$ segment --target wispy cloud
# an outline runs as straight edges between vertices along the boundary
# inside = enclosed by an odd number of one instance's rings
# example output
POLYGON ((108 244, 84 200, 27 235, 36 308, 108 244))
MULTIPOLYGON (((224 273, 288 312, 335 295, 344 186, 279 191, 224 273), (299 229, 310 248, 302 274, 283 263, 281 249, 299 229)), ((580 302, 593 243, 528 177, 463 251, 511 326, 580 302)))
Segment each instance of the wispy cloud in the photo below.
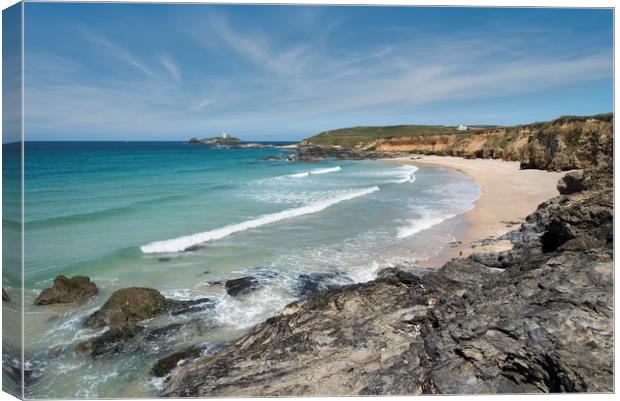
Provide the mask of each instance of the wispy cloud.
POLYGON ((210 17, 210 35, 215 35, 218 39, 222 41, 241 56, 252 62, 258 66, 282 74, 288 75, 301 73, 312 58, 313 54, 310 50, 310 46, 302 43, 291 46, 277 46, 274 40, 258 30, 254 31, 246 30, 241 32, 240 28, 233 28, 228 20, 225 16, 219 15, 210 17))
POLYGON ((106 49, 109 54, 131 66, 141 71, 151 77, 157 77, 158 75, 143 61, 137 56, 128 50, 112 43, 102 36, 91 35, 92 39, 106 49))
POLYGON ((190 106, 190 110, 198 112, 198 111, 202 111, 210 105, 214 103, 214 100, 207 98, 206 98, 190 106))
POLYGON ((159 60, 164 67, 170 75, 170 76, 176 80, 180 80, 181 78, 180 68, 178 66, 168 55, 161 55, 163 56, 159 56, 159 60))

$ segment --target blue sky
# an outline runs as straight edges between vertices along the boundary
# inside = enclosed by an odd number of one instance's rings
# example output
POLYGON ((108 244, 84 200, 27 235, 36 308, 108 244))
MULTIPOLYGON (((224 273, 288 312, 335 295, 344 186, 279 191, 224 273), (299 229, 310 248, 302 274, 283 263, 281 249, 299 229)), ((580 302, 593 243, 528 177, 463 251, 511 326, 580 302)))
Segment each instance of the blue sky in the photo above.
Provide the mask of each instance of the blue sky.
POLYGON ((613 43, 611 10, 562 9, 269 6, 93 4, 26 3, 25 11, 25 135, 27 140, 178 140, 228 132, 249 140, 296 140, 324 130, 358 125, 431 124, 512 124, 545 120, 568 114, 592 114, 612 111, 613 43))

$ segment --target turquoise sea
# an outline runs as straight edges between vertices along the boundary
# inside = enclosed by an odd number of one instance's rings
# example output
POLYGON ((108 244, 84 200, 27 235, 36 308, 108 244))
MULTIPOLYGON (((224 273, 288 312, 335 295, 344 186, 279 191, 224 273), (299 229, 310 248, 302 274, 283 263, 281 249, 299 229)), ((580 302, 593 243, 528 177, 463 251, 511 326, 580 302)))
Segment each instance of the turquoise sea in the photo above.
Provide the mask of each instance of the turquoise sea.
POLYGON ((156 395, 164 382, 148 373, 156 359, 196 343, 214 351, 302 296, 301 283, 308 274, 325 273, 324 287, 372 280, 380 269, 431 257, 456 238, 464 223, 461 215, 471 207, 480 194, 477 184, 465 174, 439 167, 403 165, 388 162, 327 160, 313 163, 262 159, 267 156, 286 156, 292 151, 282 148, 252 149, 220 149, 177 142, 27 142, 25 164, 25 309, 26 357, 31 374, 28 393, 33 398, 139 397, 156 395), (163 327, 179 322, 181 329, 131 345, 124 353, 91 359, 73 353, 74 344, 96 334, 80 327, 85 317, 99 308, 115 289, 132 286, 151 287, 174 299, 211 298, 213 306, 182 315, 161 317, 145 323, 151 327, 163 327), (34 307, 32 299, 58 275, 87 275, 100 287, 100 294, 83 306, 34 307), (240 297, 229 297, 219 283, 223 280, 245 276, 259 277, 263 287, 240 297))

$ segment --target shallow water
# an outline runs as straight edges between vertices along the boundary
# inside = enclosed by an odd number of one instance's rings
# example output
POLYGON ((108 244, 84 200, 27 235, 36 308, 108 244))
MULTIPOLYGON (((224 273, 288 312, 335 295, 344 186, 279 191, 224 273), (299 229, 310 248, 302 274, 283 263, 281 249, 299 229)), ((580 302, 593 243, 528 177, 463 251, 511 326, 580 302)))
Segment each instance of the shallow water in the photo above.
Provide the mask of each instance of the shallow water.
POLYGON ((162 380, 154 380, 148 371, 158 358, 192 344, 203 344, 212 352, 300 297, 300 275, 324 271, 331 274, 329 284, 344 284, 371 280, 381 268, 432 256, 454 238, 454 229, 462 220, 458 217, 472 206, 480 191, 473 179, 453 170, 428 166, 418 167, 371 161, 329 161, 314 163, 260 160, 267 155, 287 155, 284 149, 215 149, 178 143, 108 143, 30 143, 26 145, 25 229, 26 281, 26 356, 34 369, 29 395, 38 398, 134 397, 156 395, 162 380), (164 316, 146 323, 150 327, 161 327, 177 322, 186 326, 163 337, 134 342, 126 353, 92 360, 73 354, 75 343, 96 333, 80 328, 83 319, 98 308, 115 289, 131 286, 152 287, 176 299, 212 297, 214 307, 179 316, 164 316), (102 293, 83 306, 34 307, 32 300, 57 274, 90 276, 102 293), (221 285, 208 283, 247 275, 258 277, 263 285, 259 290, 236 298, 226 295, 221 285))

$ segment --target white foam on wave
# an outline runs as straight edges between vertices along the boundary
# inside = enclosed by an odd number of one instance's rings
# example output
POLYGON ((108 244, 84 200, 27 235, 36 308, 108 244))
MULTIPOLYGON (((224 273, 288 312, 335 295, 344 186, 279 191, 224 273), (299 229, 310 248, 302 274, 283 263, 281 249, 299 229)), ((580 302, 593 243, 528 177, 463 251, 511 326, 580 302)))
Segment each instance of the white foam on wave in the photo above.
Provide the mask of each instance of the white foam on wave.
POLYGON ((158 241, 145 245, 140 248, 143 253, 154 253, 181 252, 189 247, 210 241, 221 239, 235 233, 262 226, 268 224, 304 215, 316 213, 336 204, 375 192, 380 190, 378 186, 373 186, 348 192, 342 195, 331 198, 300 207, 290 209, 275 213, 264 215, 260 217, 243 222, 204 232, 163 241, 158 241))
POLYGON ((317 175, 330 173, 337 172, 341 170, 341 166, 337 166, 335 167, 323 168, 312 170, 305 172, 296 173, 288 175, 286 176, 289 177, 294 178, 298 178, 307 177, 311 175, 317 175))
POLYGON ((216 304, 215 311, 215 318, 217 322, 225 326, 232 327, 236 329, 246 329, 252 327, 277 313, 286 307, 290 303, 298 299, 291 288, 295 283, 289 279, 274 280, 262 288, 246 296, 234 297, 227 295, 222 296, 216 304))
POLYGON ((390 182, 393 183, 402 184, 405 183, 413 183, 416 179, 415 174, 418 169, 416 166, 408 165, 404 165, 399 168, 397 173, 399 176, 399 178, 390 182))
POLYGON ((394 183, 398 184, 407 183, 413 183, 416 179, 415 174, 418 170, 417 166, 405 164, 394 168, 384 169, 375 169, 359 171, 354 171, 349 173, 350 177, 367 179, 380 180, 379 183, 394 183))
POLYGON ((408 220, 409 224, 407 226, 398 228, 397 238, 403 238, 411 236, 421 231, 429 229, 434 226, 448 219, 455 217, 455 215, 444 215, 446 216, 425 218, 414 220, 408 220))
POLYGON ((308 175, 311 173, 307 172, 300 172, 302 173, 297 173, 289 175, 286 177, 298 178, 310 176, 308 175))

